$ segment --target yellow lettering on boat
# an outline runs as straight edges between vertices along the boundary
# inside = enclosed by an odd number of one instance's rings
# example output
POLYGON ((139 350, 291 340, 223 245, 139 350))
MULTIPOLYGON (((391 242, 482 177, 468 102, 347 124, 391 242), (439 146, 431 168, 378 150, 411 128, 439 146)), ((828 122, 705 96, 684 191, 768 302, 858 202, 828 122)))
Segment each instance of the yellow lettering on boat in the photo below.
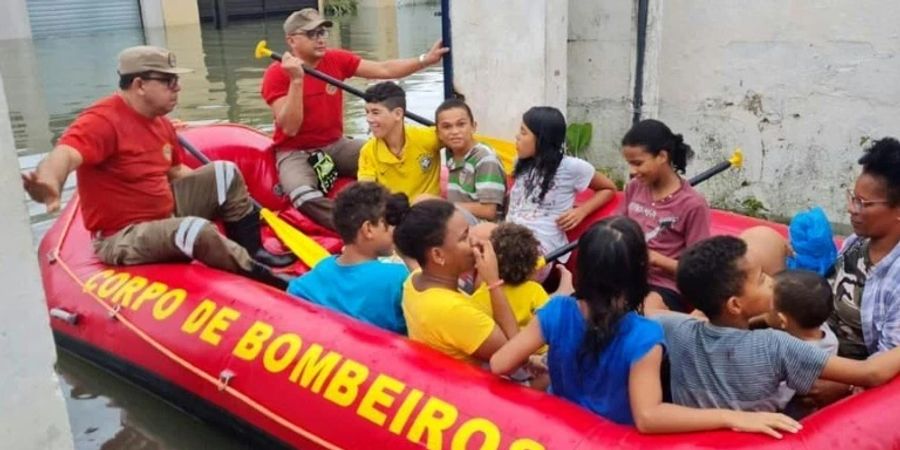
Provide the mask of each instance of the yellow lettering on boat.
POLYGON ((309 388, 312 382, 311 392, 319 393, 325 381, 333 370, 341 358, 340 354, 330 351, 322 358, 323 347, 318 344, 312 344, 303 354, 289 376, 290 381, 296 383, 305 388, 309 388))
POLYGON ((182 331, 188 334, 193 334, 200 330, 207 322, 216 310, 217 306, 212 300, 205 299, 188 315, 181 328, 182 331))
POLYGON ((545 450, 545 447, 541 444, 531 439, 520 439, 515 441, 510 445, 509 450, 545 450))
POLYGON ((479 450, 498 450, 501 438, 499 428, 492 422, 483 418, 477 417, 469 420, 462 424, 453 436, 451 444, 451 450, 465 450, 469 448, 469 444, 473 436, 477 434, 482 434, 483 440, 479 450))
POLYGON ((302 339, 297 335, 293 333, 285 333, 274 339, 266 348, 263 359, 263 366, 270 372, 275 373, 279 373, 286 369, 295 359, 301 348, 302 344, 302 339), (285 349, 279 357, 279 351, 283 346, 285 349))
POLYGON ((154 318, 159 321, 164 320, 174 314, 185 300, 187 295, 186 290, 178 288, 167 292, 159 298, 154 305, 152 313, 154 318))
POLYGON ((385 412, 376 408, 376 406, 381 406, 390 409, 396 399, 395 395, 399 395, 405 388, 405 384, 389 376, 380 373, 374 380, 361 401, 357 409, 357 414, 375 424, 379 426, 384 426, 387 416, 385 412))
POLYGON ((130 274, 126 273, 116 273, 116 274, 108 278, 101 284, 97 290, 97 295, 103 299, 107 299, 112 294, 123 286, 130 277, 130 274))
POLYGON ((358 396, 360 385, 365 382, 368 377, 370 371, 367 367, 351 359, 345 359, 328 385, 323 395, 327 399, 340 406, 346 407, 352 404, 358 396))
POLYGON ((424 393, 417 389, 412 389, 409 394, 404 400, 393 419, 389 427, 389 431, 397 435, 401 434, 407 423, 410 417, 412 412, 424 395, 424 393))
MULTIPOLYGON (((151 300, 155 300, 168 291, 169 287, 165 283, 157 282, 153 282, 138 296, 130 306, 132 311, 137 311, 144 303, 151 300)), ((127 303, 123 303, 123 306, 129 306, 127 303)))
POLYGON ((255 359, 263 348, 264 343, 273 335, 274 331, 273 326, 261 321, 256 321, 251 326, 244 334, 235 347, 232 352, 233 355, 247 361, 255 359))
POLYGON ((99 284, 99 280, 112 276, 116 272, 112 269, 105 269, 107 270, 100 271, 91 276, 83 285, 83 292, 92 292, 96 290, 99 284))
POLYGON ((458 415, 458 411, 456 407, 435 397, 430 397, 426 402, 411 426, 406 438, 414 443, 422 443, 423 434, 427 433, 426 447, 430 450, 441 450, 443 446, 443 432, 449 429, 456 422, 458 415))
POLYGON ((217 311, 216 313, 203 330, 200 335, 200 339, 216 347, 221 341, 222 337, 221 333, 226 331, 234 321, 240 317, 241 313, 234 309, 226 306, 217 311))
POLYGON ((130 305, 132 296, 138 291, 143 288, 148 284, 148 280, 146 278, 139 276, 134 276, 117 291, 115 293, 110 300, 111 303, 121 303, 123 307, 127 307, 130 305))

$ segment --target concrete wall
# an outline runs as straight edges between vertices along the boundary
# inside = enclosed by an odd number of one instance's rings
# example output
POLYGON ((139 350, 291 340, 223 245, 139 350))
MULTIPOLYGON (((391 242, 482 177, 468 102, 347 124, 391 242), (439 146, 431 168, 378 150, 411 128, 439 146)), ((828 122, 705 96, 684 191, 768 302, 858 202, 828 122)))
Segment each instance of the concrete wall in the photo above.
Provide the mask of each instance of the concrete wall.
POLYGON ((565 111, 567 91, 566 77, 568 10, 567 0, 503 0, 481 1, 451 1, 452 40, 456 89, 466 96, 479 124, 479 131, 485 134, 511 139, 515 136, 523 113, 531 106, 548 105, 557 107, 565 111))
POLYGON ((875 0, 833 0, 826 2, 763 0, 752 2, 721 0, 711 9, 706 2, 694 0, 672 0, 664 5, 659 63, 659 116, 681 132, 698 148, 700 167, 717 160, 737 145, 745 150, 748 165, 741 175, 717 179, 703 188, 713 199, 756 197, 775 213, 786 216, 814 204, 824 205, 832 221, 847 222, 843 191, 852 180, 858 158, 865 143, 871 139, 900 133, 900 27, 900 3, 875 0))
POLYGON ((0 190, 8 195, 0 196, 0 209, 3 219, 0 224, 0 265, 3 269, 0 279, 4 294, 0 301, 0 352, 3 359, 0 371, 0 448, 29 450, 34 449, 73 449, 73 443, 69 423, 57 376, 53 370, 56 356, 51 336, 36 257, 24 201, 14 144, 2 79, 0 76, 0 147, 7 150, 0 153, 0 190))
POLYGON ((568 122, 591 122, 594 128, 592 143, 585 157, 596 165, 603 167, 623 168, 624 164, 618 150, 621 138, 631 125, 635 58, 635 26, 636 2, 584 0, 569 0, 568 59, 568 122))
POLYGON ((31 34, 30 22, 27 7, 26 0, 3 0, 3 11, 0 15, 0 40, 29 38, 31 34))

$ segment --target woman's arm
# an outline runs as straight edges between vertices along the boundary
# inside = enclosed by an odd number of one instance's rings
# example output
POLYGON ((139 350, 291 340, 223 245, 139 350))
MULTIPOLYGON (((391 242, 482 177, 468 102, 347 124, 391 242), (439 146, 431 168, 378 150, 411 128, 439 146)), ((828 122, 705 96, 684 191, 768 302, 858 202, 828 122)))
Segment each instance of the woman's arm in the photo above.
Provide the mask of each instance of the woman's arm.
POLYGON ((783 436, 779 431, 795 433, 803 427, 798 422, 783 414, 760 412, 746 412, 718 409, 698 409, 663 402, 660 375, 663 353, 662 347, 658 344, 649 353, 632 365, 629 376, 629 398, 635 425, 641 433, 649 434, 691 432, 729 428, 738 431, 762 433, 779 439, 783 436))
POLYGON ((535 315, 526 327, 521 330, 518 334, 497 350, 490 358, 490 363, 491 371, 496 374, 506 374, 511 373, 527 361, 530 356, 546 343, 545 342, 541 331, 538 317, 535 315))
POLYGON ((556 223, 562 230, 567 231, 573 229, 579 224, 588 216, 599 208, 607 203, 615 196, 616 188, 615 184, 605 176, 599 172, 595 172, 588 187, 595 191, 594 195, 589 199, 579 206, 571 209, 563 214, 557 219, 556 223))

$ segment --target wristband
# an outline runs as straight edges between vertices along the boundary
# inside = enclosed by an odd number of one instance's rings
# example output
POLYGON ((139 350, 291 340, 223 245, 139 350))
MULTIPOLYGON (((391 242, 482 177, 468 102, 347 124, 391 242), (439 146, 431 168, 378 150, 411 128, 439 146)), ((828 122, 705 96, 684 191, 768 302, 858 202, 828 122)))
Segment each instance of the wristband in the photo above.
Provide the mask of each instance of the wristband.
POLYGON ((418 61, 420 65, 425 65, 425 61, 426 55, 427 54, 423 53, 418 56, 418 61))
POLYGON ((500 279, 498 279, 498 280, 488 285, 488 290, 492 290, 501 286, 504 285, 504 280, 500 279))

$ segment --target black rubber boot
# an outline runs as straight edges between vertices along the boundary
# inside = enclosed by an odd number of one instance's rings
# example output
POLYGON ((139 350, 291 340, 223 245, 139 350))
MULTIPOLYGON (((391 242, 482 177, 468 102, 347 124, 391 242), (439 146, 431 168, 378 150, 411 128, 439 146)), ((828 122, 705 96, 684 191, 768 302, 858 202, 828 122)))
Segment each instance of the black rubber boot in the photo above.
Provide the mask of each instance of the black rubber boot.
POLYGON ((255 261, 251 261, 252 266, 250 271, 244 273, 247 277, 257 281, 271 286, 279 290, 284 291, 287 289, 288 284, 292 277, 286 275, 273 272, 269 267, 255 261))
POLYGON ((271 253, 264 249, 261 242, 259 210, 255 208, 252 212, 243 218, 235 222, 225 222, 226 236, 246 249, 251 257, 258 262, 270 267, 285 267, 290 265, 298 260, 293 254, 277 255, 271 253))

